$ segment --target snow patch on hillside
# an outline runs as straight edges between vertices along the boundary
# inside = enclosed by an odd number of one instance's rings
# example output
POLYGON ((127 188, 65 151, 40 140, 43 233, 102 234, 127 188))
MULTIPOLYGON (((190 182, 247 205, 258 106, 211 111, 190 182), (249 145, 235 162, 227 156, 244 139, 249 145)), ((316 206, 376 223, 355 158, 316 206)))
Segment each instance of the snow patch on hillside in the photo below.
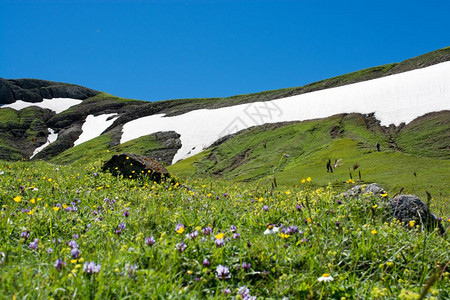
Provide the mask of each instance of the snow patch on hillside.
POLYGON ((47 138, 47 142, 39 147, 36 148, 30 158, 31 159, 45 148, 52 143, 57 140, 58 134, 54 132, 54 130, 50 128, 48 128, 48 130, 49 134, 47 138))
POLYGON ((74 143, 74 147, 84 142, 88 141, 101 135, 109 126, 113 124, 114 121, 117 117, 117 113, 112 113, 110 114, 104 114, 97 116, 92 115, 88 115, 85 122, 82 126, 82 133, 79 137, 74 143))
POLYGON ((215 141, 225 136, 256 125, 289 121, 300 121, 319 118, 323 118, 340 113, 374 113, 381 124, 386 126, 392 124, 398 125, 403 122, 408 123, 420 116, 430 112, 450 109, 450 61, 435 65, 403 73, 372 80, 280 99, 267 102, 258 102, 215 109, 202 109, 171 117, 165 117, 161 114, 144 117, 126 123, 123 127, 123 132, 120 143, 123 143, 139 137, 161 131, 174 131, 181 135, 182 146, 175 155, 173 163, 199 153, 215 141))
POLYGON ((18 100, 13 103, 9 104, 2 105, 0 108, 11 108, 16 110, 20 110, 27 107, 34 106, 41 107, 41 108, 53 110, 57 114, 62 112, 75 105, 81 104, 82 100, 67 98, 54 98, 52 99, 43 99, 43 101, 35 103, 22 101, 23 100, 18 100))

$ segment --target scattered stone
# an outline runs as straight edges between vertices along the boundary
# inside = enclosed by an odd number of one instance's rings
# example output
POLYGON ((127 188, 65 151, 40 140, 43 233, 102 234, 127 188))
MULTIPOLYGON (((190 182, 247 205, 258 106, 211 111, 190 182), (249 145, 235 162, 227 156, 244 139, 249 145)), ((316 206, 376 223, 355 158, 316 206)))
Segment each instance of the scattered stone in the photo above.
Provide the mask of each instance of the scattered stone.
POLYGON ((347 198, 357 197, 361 195, 362 194, 368 194, 372 193, 375 196, 380 196, 385 193, 384 189, 376 183, 370 183, 372 184, 364 185, 357 185, 348 190, 342 194, 342 197, 347 198))
POLYGON ((170 176, 169 172, 165 168, 165 167, 155 160, 151 158, 145 156, 133 154, 122 153, 122 154, 115 155, 107 162, 103 166, 103 171, 110 171, 114 176, 118 176, 123 175, 124 178, 136 178, 141 176, 145 176, 149 177, 152 181, 160 182, 164 178, 169 178, 170 176))
POLYGON ((416 196, 412 195, 399 195, 390 200, 389 202, 391 209, 392 217, 402 222, 406 224, 404 225, 410 227, 410 224, 424 226, 429 230, 433 230, 438 227, 439 232, 442 236, 445 232, 445 231, 439 219, 433 214, 429 211, 425 203, 421 199, 416 196))

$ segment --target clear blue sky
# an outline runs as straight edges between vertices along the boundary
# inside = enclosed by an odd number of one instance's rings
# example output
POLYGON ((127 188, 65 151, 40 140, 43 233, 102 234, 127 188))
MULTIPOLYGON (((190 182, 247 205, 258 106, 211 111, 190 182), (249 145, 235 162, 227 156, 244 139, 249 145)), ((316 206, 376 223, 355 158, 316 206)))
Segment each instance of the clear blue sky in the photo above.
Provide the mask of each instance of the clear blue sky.
POLYGON ((44 0, 40 1, 0 0, 0 78, 37 78, 78 84, 123 97, 153 101, 167 99, 199 97, 220 97, 302 85, 318 80, 377 65, 400 61, 450 45, 450 0, 363 1, 263 0, 255 1, 214 0, 156 1, 92 1, 44 0))

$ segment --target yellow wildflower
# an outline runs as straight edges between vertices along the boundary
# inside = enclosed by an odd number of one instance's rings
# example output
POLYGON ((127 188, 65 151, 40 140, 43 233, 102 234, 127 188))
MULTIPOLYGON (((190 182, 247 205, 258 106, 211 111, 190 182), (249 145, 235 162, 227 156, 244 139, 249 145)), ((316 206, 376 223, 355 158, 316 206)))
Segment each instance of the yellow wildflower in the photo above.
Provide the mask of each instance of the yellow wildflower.
POLYGON ((19 202, 21 202, 22 196, 19 195, 19 196, 14 197, 13 200, 18 203, 19 202))
POLYGON ((224 238, 225 234, 221 232, 222 233, 220 233, 214 236, 217 238, 218 240, 219 238, 219 240, 224 238))
POLYGON ((280 233, 279 236, 282 238, 286 239, 290 237, 290 235, 284 233, 280 233))
POLYGON ((311 180, 311 177, 307 177, 306 180, 307 182, 311 182, 312 178, 311 180))
POLYGON ((382 195, 381 193, 381 197, 385 198, 386 197, 389 195, 387 193, 383 193, 382 195))
POLYGON ((371 234, 375 235, 376 233, 377 235, 377 230, 375 229, 371 231, 371 234))
POLYGON ((58 212, 60 208, 58 207, 53 207, 53 210, 56 212, 58 212))
POLYGON ((409 227, 412 227, 410 228, 414 227, 415 223, 415 222, 416 221, 412 220, 410 221, 409 222, 409 227))
POLYGON ((305 179, 301 179, 301 183, 303 184, 307 181, 305 179))

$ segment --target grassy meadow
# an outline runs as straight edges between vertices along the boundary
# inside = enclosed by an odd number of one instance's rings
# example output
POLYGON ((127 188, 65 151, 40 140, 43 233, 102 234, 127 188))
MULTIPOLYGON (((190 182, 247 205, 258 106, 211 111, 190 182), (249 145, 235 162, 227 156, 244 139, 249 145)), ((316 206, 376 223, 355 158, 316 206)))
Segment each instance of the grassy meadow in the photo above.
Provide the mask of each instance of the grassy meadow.
MULTIPOLYGON (((190 178, 158 184, 145 179, 127 180, 100 171, 100 163, 58 165, 37 161, 33 162, 0 162, 0 299, 188 299, 210 298, 227 299, 417 299, 448 299, 450 288, 448 265, 450 258, 448 238, 425 230, 418 224, 400 224, 388 218, 387 199, 368 195, 355 199, 342 199, 338 194, 354 184, 350 181, 339 188, 316 183, 316 178, 307 174, 296 178, 296 185, 274 186, 265 181, 232 183, 221 179, 190 178)), ((450 211, 446 203, 433 198, 432 209, 442 220, 447 231, 450 226, 450 211)))

